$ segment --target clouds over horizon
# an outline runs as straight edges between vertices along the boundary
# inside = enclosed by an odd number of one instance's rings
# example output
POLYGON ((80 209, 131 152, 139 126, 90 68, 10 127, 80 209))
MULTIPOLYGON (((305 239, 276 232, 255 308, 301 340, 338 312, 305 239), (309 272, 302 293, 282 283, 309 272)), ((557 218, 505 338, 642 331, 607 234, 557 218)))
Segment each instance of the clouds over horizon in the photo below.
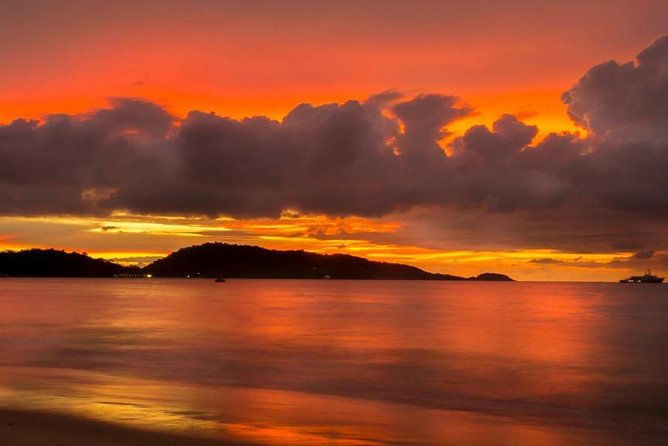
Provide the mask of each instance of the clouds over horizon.
MULTIPOLYGON (((572 118, 587 130, 587 137, 569 133, 552 134, 535 143, 538 130, 512 115, 502 115, 490 128, 477 124, 444 148, 441 141, 448 135, 448 124, 473 112, 455 96, 431 94, 407 98, 397 93, 385 93, 365 100, 318 106, 300 104, 279 122, 262 116, 240 120, 194 111, 180 122, 159 105, 141 99, 115 98, 108 108, 81 115, 49 115, 41 122, 20 119, 0 127, 0 215, 106 215, 118 209, 136 213, 250 217, 277 216, 287 208, 310 214, 376 217, 423 207, 467 212, 480 216, 501 214, 521 228, 523 219, 553 215, 562 229, 590 224, 604 233, 627 234, 640 219, 661 223, 668 213, 668 50, 668 36, 663 36, 639 54, 636 61, 622 64, 612 61, 594 67, 562 97, 572 118)), ((663 243, 666 227, 654 224, 648 234, 653 243, 663 243)), ((657 248, 635 244, 632 249, 657 248)), ((620 242, 616 236, 610 239, 610 245, 620 242)))

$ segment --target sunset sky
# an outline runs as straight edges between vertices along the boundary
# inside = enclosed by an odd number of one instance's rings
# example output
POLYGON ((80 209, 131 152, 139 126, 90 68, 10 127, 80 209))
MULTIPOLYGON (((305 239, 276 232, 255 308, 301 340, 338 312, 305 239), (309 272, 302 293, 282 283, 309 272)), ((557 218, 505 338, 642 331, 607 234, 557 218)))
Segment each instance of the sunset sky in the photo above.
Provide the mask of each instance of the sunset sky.
POLYGON ((467 275, 493 270, 523 280, 616 280, 648 268, 668 274, 668 2, 661 0, 401 1, 137 0, 12 0, 0 2, 0 249, 54 247, 140 265, 180 247, 212 241, 358 255, 377 260, 408 263, 431 271, 467 275))

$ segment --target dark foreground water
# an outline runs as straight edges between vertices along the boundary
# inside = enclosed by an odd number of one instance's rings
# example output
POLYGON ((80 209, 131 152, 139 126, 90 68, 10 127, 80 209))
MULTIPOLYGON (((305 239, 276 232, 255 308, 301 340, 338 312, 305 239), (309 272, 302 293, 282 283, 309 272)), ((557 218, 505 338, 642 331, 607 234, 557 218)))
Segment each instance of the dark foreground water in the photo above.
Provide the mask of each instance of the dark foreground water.
POLYGON ((232 436, 276 445, 657 445, 668 444, 668 286, 660 285, 609 284, 231 280, 223 284, 202 280, 148 280, 0 279, 0 406, 65 412, 148 428, 206 436, 232 436))

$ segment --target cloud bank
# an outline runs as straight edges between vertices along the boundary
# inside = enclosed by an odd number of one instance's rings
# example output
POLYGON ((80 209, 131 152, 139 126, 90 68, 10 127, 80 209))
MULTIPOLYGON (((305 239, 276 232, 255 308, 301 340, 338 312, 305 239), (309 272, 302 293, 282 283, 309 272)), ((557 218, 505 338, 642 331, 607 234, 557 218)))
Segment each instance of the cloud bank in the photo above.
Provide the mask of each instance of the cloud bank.
POLYGON ((571 117, 587 131, 587 137, 569 133, 551 134, 539 142, 534 142, 538 129, 509 114, 500 117, 491 127, 473 126, 447 148, 440 144, 450 123, 473 112, 455 97, 435 94, 408 98, 396 93, 386 93, 367 100, 317 106, 302 103, 279 122, 262 116, 240 120, 194 111, 180 122, 159 105, 136 98, 114 99, 108 108, 81 115, 49 115, 41 122, 20 119, 0 127, 0 215, 105 215, 119 209, 139 213, 248 217, 275 216, 287 209, 331 215, 380 216, 419 207, 433 207, 470 212, 518 214, 558 210, 562 215, 588 215, 595 209, 633 219, 668 217, 668 37, 664 35, 638 54, 636 61, 622 64, 612 61, 594 67, 562 96, 571 117))

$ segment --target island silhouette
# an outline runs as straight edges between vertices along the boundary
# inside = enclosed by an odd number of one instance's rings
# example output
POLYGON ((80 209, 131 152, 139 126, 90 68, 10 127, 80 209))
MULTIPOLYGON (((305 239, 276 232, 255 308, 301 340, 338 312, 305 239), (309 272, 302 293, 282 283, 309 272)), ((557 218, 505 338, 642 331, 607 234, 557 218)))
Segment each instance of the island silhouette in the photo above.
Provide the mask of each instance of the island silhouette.
POLYGON ((0 275, 15 277, 156 277, 174 278, 183 277, 215 278, 332 279, 373 280, 452 280, 512 281, 511 277, 496 273, 484 273, 471 277, 463 277, 447 274, 428 272, 411 265, 374 261, 346 254, 320 254, 299 250, 272 250, 256 246, 221 243, 207 243, 180 249, 144 267, 121 265, 107 260, 91 258, 88 254, 51 249, 34 249, 0 252, 0 275))

